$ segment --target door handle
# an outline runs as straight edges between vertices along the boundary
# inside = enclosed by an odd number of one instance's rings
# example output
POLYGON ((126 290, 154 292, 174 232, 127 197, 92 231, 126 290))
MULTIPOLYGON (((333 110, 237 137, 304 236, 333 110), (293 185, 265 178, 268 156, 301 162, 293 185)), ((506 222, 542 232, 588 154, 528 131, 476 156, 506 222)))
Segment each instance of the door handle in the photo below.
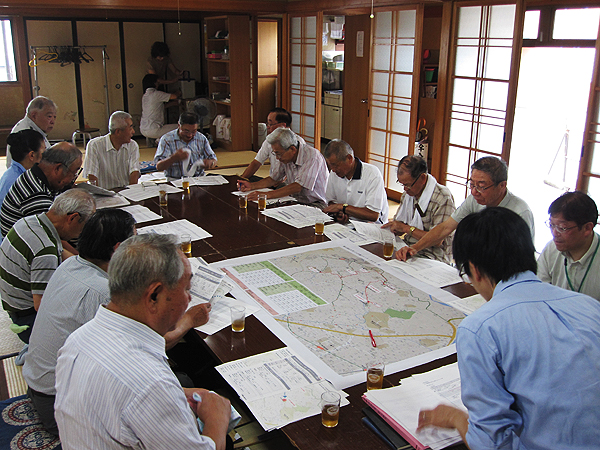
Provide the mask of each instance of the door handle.
POLYGON ((363 103, 368 103, 368 99, 361 99, 360 102, 363 103))

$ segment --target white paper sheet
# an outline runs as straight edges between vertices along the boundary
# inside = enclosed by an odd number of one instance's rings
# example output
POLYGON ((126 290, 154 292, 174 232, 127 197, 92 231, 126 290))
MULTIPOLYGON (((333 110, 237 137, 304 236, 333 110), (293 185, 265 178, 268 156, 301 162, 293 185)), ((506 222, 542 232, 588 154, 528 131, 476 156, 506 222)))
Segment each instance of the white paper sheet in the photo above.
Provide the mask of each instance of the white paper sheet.
POLYGON ((209 302, 219 286, 225 275, 220 271, 212 269, 208 266, 200 266, 193 271, 193 275, 191 281, 191 285, 190 294, 200 299, 200 301, 209 302))
MULTIPOLYGON (((226 291, 228 287, 228 283, 225 279, 215 293, 212 300, 212 308, 209 315, 209 321, 205 324, 195 329, 209 335, 212 335, 225 328, 231 326, 231 315, 230 308, 236 306, 244 306, 246 309, 246 318, 256 313, 260 308, 256 305, 249 305, 234 298, 225 296, 220 293, 226 291)), ((190 302, 190 307, 195 305, 190 302)))
POLYGON ((148 183, 146 182, 155 183, 167 183, 167 179, 165 176, 163 170, 158 172, 149 173, 141 175, 138 181, 138 183, 148 183))
POLYGON ((132 201, 140 201, 159 196, 159 190, 164 190, 168 193, 174 193, 183 192, 183 190, 167 184, 162 184, 160 185, 143 183, 145 184, 141 184, 131 185, 118 193, 132 201))
POLYGON ((394 237, 394 248, 398 249, 406 246, 405 242, 397 236, 395 236, 389 229, 380 227, 383 225, 372 223, 352 220, 350 221, 355 228, 356 232, 371 239, 376 242, 382 243, 384 242, 384 238, 390 236, 394 237))
MULTIPOLYGON (((287 202, 295 202, 298 200, 291 196, 285 196, 276 198, 267 199, 267 205, 281 204, 287 202)), ((273 190, 268 188, 264 188, 260 189, 242 192, 243 191, 235 191, 231 193, 234 195, 239 196, 243 194, 248 194, 252 192, 268 192, 273 190)), ((253 200, 253 203, 258 203, 258 200, 253 200)))
POLYGON ((130 213, 134 218, 137 224, 160 219, 163 217, 155 213, 148 208, 141 205, 131 205, 119 209, 125 210, 130 213))
MULTIPOLYGON (((236 391, 266 431, 321 413, 320 399, 322 392, 336 390, 299 356, 289 348, 284 348, 223 364, 216 367, 219 372, 236 391)), ((341 406, 348 404, 347 396, 343 391, 339 391, 341 398, 341 406)))
POLYGON ((204 239, 212 236, 211 234, 186 219, 182 219, 166 223, 144 227, 137 230, 138 234, 150 233, 165 234, 174 234, 179 236, 183 234, 190 234, 192 242, 193 241, 204 239))
POLYGON ((312 226, 314 226, 316 220, 318 219, 322 220, 326 223, 332 221, 331 217, 324 213, 318 208, 305 205, 300 205, 298 204, 263 210, 262 214, 285 223, 296 228, 302 228, 312 226))
POLYGON ((405 262, 393 259, 387 263, 407 274, 423 281, 426 283, 436 287, 442 287, 461 282, 463 281, 458 275, 458 271, 453 267, 440 261, 417 257, 412 257, 405 262))
POLYGON ((125 205, 129 205, 131 203, 127 199, 122 196, 118 194, 112 197, 102 196, 93 196, 96 204, 96 209, 100 209, 107 208, 117 207, 125 205))
POLYGON ((476 294, 462 299, 460 299, 450 302, 450 305, 466 314, 471 314, 486 303, 486 300, 480 294, 476 294))
MULTIPOLYGON (((221 175, 207 175, 209 176, 190 177, 186 178, 189 182, 189 186, 198 186, 221 185, 227 184, 230 182, 221 175)), ((179 188, 182 188, 184 179, 174 179, 170 181, 173 185, 179 188)))
POLYGON ((324 230, 324 234, 331 240, 347 239, 351 242, 359 246, 377 242, 377 241, 367 236, 360 234, 353 230, 349 227, 338 223, 334 223, 325 226, 324 230))

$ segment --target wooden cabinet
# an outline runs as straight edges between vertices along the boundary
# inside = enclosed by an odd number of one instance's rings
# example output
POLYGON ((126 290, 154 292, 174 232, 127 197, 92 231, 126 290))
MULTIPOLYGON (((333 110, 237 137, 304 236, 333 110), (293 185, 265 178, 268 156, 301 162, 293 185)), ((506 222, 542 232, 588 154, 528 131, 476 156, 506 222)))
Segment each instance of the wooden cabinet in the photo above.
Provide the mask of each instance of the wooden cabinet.
POLYGON ((204 25, 209 97, 213 99, 217 105, 217 114, 221 114, 232 120, 229 132, 229 139, 224 139, 216 134, 216 130, 212 129, 216 146, 226 150, 236 151, 252 149, 251 89, 251 45, 250 22, 249 16, 224 16, 205 18, 204 25))

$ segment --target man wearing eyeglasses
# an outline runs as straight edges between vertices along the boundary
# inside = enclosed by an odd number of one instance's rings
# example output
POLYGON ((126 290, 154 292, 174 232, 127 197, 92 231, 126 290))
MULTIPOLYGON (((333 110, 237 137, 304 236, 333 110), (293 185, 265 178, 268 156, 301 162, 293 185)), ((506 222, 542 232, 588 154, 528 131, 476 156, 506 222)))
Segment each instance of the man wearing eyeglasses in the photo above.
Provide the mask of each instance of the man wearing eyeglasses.
POLYGON ((217 166, 217 158, 205 136, 197 131, 199 119, 197 114, 190 112, 185 112, 180 115, 178 122, 178 129, 165 134, 160 139, 154 160, 157 170, 164 171, 166 177, 175 178, 180 178, 184 176, 204 176, 204 169, 211 169, 217 166))
MULTIPOLYGON (((409 155, 404 157, 398 162, 397 181, 402 185, 404 189, 397 212, 393 220, 385 224, 382 228, 389 228, 395 235, 404 235, 403 241, 409 246, 415 244, 433 228, 451 218, 452 213, 456 210, 452 194, 448 188, 438 183, 434 177, 427 173, 427 163, 423 158, 417 155, 409 155)), ((429 259, 433 259, 450 264, 452 260, 452 232, 443 239, 439 245, 435 245, 423 249, 420 255, 429 259)))
MULTIPOLYGON (((288 128, 278 128, 267 136, 267 140, 272 147, 277 162, 270 176, 256 182, 238 181, 239 190, 246 191, 273 187, 285 180, 287 184, 283 187, 267 192, 267 199, 289 196, 295 196, 301 203, 314 205, 323 208, 326 203, 326 191, 328 171, 325 160, 318 150, 300 142, 296 134, 288 128)), ((251 192, 248 196, 248 200, 252 201, 258 198, 258 192, 251 192)))
POLYGON ((0 229, 4 237, 17 221, 24 217, 43 213, 48 211, 58 193, 73 186, 75 181, 81 172, 82 158, 80 150, 69 142, 64 141, 56 144, 45 151, 40 162, 19 176, 5 197, 0 212, 0 229))
POLYGON ((396 258, 403 261, 426 248, 438 245, 455 230, 459 222, 470 214, 478 212, 487 207, 498 206, 512 210, 521 216, 530 228, 532 238, 534 238, 534 221, 533 214, 526 202, 513 194, 507 188, 507 165, 503 160, 492 156, 488 156, 478 159, 471 167, 471 177, 466 184, 471 193, 454 213, 446 220, 432 229, 413 245, 399 249, 396 253, 396 258))
MULTIPOLYGON (((246 180, 253 176, 256 172, 269 158, 270 162, 270 175, 271 175, 277 161, 275 155, 273 154, 271 146, 266 139, 261 146, 254 160, 249 165, 242 174, 240 178, 246 180)), ((292 121, 292 116, 286 109, 277 107, 271 110, 268 115, 266 125, 268 135, 278 128, 290 128, 292 121)), ((303 138, 298 136, 298 139, 301 145, 306 143, 303 138)))
POLYGON ((596 204, 593 199, 583 192, 576 191, 566 193, 557 198, 550 206, 548 211, 550 218, 546 223, 551 231, 553 238, 545 247, 538 260, 538 275, 541 280, 566 289, 586 294, 600 301, 600 257, 599 253, 600 237, 594 230, 598 219, 598 212, 596 204))

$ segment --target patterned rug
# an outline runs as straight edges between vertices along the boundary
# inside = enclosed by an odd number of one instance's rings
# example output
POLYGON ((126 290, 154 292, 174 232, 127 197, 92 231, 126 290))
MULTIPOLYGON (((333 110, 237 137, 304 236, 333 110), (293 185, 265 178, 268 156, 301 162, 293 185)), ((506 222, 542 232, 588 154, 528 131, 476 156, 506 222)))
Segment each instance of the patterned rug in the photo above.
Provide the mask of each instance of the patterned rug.
POLYGON ((61 449, 60 440, 47 432, 42 426, 36 412, 26 394, 0 402, 0 409, 2 417, 2 421, 0 421, 0 449, 15 450, 57 450, 61 449))

